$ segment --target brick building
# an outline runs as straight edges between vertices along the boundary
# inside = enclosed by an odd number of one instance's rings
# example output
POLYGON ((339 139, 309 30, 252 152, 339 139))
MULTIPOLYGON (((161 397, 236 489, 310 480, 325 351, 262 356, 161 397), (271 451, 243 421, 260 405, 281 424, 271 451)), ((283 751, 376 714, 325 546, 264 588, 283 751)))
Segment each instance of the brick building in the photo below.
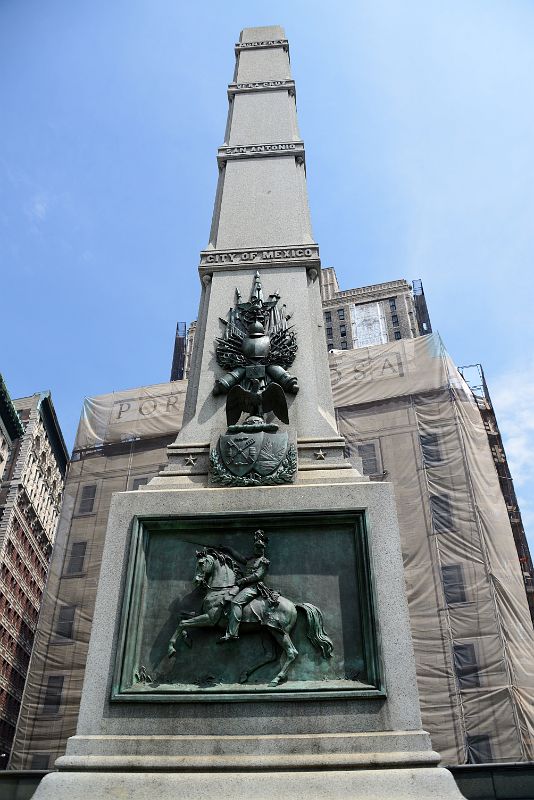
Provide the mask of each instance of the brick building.
POLYGON ((62 497, 68 457, 49 391, 12 401, 3 381, 0 379, 0 677, 0 766, 6 766, 14 735, 43 594, 62 497))
POLYGON ((64 499, 26 687, 10 764, 11 769, 48 769, 63 754, 67 738, 75 733, 106 528, 112 493, 121 491, 135 490, 155 476, 166 462, 166 449, 175 439, 182 420, 186 381, 176 381, 86 399, 75 442, 64 492, 64 499))

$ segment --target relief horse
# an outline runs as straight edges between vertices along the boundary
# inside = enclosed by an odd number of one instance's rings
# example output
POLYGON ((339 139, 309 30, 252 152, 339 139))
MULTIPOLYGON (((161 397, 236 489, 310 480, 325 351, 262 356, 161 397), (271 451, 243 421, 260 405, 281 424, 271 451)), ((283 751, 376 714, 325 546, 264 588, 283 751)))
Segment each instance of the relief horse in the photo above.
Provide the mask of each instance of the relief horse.
MULTIPOLYGON (((309 603, 295 603, 280 595, 274 603, 262 597, 257 597, 244 607, 241 628, 242 633, 252 633, 267 630, 282 651, 279 671, 268 685, 274 687, 286 681, 290 665, 299 656, 290 636, 297 621, 298 609, 305 613, 308 639, 326 660, 332 656, 333 644, 323 628, 323 618, 320 609, 309 603)), ((191 648, 192 644, 188 632, 188 628, 209 627, 226 627, 225 610, 228 602, 239 590, 236 584, 239 573, 238 565, 229 555, 214 548, 207 548, 196 553, 197 567, 194 578, 194 584, 205 587, 206 591, 200 614, 180 621, 176 630, 169 642, 168 651, 169 658, 175 656, 177 641, 179 637, 191 648)), ((253 672, 277 658, 272 656, 253 665, 241 673, 240 682, 245 683, 253 672)))

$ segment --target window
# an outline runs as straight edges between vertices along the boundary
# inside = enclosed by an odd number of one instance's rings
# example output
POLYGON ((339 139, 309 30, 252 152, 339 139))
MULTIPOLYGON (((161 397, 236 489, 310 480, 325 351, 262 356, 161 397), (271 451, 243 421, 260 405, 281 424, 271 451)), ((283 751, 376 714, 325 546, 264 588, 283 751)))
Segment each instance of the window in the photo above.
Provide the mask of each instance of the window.
POLYGON ((49 766, 50 758, 50 754, 36 754, 32 756, 30 769, 35 770, 48 770, 49 766))
POLYGON ((63 638, 72 639, 73 635, 73 629, 76 606, 61 606, 59 612, 56 625, 56 635, 63 638))
POLYGON ((87 513, 91 513, 93 510, 97 487, 96 484, 83 486, 78 510, 80 514, 87 513))
POLYGON ((463 571, 462 565, 457 564, 453 565, 447 565, 442 567, 442 577, 446 605, 451 605, 455 603, 463 603, 467 601, 463 571))
POLYGON ((376 451, 376 445, 373 443, 366 443, 358 446, 357 447, 358 456, 362 459, 362 469, 364 475, 374 475, 379 473, 378 461, 376 451))
POLYGON ((138 478, 134 478, 132 485, 132 490, 137 490, 141 486, 146 485, 148 482, 148 477, 140 477, 138 478))
POLYGON ((471 764, 492 762, 493 759, 489 735, 466 735, 467 759, 467 763, 471 764))
POLYGON ((87 545, 87 541, 80 541, 72 544, 70 556, 66 572, 68 574, 77 574, 83 572, 84 563, 87 545))
POLYGON ((392 314, 392 322, 394 326, 398 326, 399 324, 398 314, 392 314))
POLYGON ((350 314, 352 330, 352 340, 355 348, 378 344, 383 344, 389 341, 387 324, 382 303, 376 301, 375 303, 351 304, 350 309, 350 314))
POLYGON ((330 311, 328 311, 324 313, 325 322, 330 323, 331 323, 332 319, 332 316, 330 311))
POLYGON ((342 309, 338 309, 337 314, 338 312, 338 319, 340 320, 344 320, 345 318, 345 313, 344 309, 340 308, 342 309))
POLYGON ((395 330, 394 335, 395 340, 400 340, 402 338, 401 335, 400 331, 396 331, 395 330))
POLYGON ((49 676, 48 679, 43 705, 43 713, 48 714, 57 714, 61 705, 62 693, 64 678, 63 676, 49 676))
POLYGON ((449 497, 445 495, 430 495, 430 506, 431 510, 433 527, 436 534, 447 533, 453 529, 453 525, 451 509, 449 497))
POLYGON ((396 311, 396 299, 390 299, 389 302, 390 310, 392 311, 396 311))
POLYGON ((439 444, 439 439, 437 433, 429 433, 427 434, 420 434, 420 440, 423 457, 423 462, 425 467, 434 467, 442 461, 439 444))
POLYGON ((343 323, 341 326, 340 324, 340 335, 341 337, 345 337, 346 335, 346 327, 343 323))
POLYGON ((480 686, 479 672, 474 644, 453 644, 454 665, 459 685, 461 689, 475 688, 480 686))
POLYGON ((333 331, 332 327, 328 327, 327 326, 326 331, 327 338, 332 338, 333 336, 333 331))
POLYGON ((346 340, 345 340, 341 342, 341 348, 342 350, 346 350, 347 348, 347 344, 346 340))

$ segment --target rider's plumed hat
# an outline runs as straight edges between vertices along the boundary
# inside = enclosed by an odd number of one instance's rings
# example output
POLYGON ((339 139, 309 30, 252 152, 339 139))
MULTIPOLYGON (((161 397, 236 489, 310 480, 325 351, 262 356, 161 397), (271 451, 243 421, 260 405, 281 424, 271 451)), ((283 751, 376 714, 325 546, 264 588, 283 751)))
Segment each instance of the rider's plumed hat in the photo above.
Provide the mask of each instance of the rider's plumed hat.
POLYGON ((257 543, 261 544, 265 546, 268 542, 269 541, 263 530, 259 529, 254 532, 254 537, 255 543, 257 543))

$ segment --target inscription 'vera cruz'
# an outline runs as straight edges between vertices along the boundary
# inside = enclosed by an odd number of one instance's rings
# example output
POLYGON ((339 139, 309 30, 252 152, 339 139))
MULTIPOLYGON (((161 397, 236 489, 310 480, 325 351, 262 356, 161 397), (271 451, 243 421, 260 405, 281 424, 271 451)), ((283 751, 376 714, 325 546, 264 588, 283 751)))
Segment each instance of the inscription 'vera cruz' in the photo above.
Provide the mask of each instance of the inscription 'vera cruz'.
MULTIPOLYGON (((294 82, 291 80, 271 80, 271 81, 240 83, 235 84, 236 89, 241 89, 273 88, 282 87, 293 86, 294 82)), ((229 87, 230 89, 234 88, 231 84, 229 87)))

